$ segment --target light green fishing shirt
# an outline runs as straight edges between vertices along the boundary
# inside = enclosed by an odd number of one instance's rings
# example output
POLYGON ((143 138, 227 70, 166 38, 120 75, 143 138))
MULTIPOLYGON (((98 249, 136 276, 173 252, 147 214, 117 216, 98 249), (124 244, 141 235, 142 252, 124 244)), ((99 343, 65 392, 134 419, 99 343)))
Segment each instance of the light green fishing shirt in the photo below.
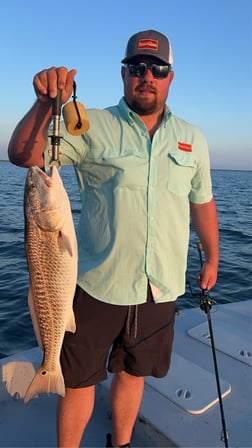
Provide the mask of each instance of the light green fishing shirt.
MULTIPOLYGON (((212 197, 208 150, 205 138, 198 129, 172 114, 167 107, 163 120, 151 141, 148 131, 139 116, 130 109, 122 98, 117 106, 110 107, 104 110, 89 109, 90 130, 83 136, 71 136, 62 124, 61 135, 62 164, 73 164, 79 184, 81 203, 81 213, 78 231, 79 265, 78 284, 91 295, 104 302, 122 305, 140 304, 146 301, 147 282, 151 282, 156 302, 173 301, 185 292, 185 278, 190 224, 189 201, 200 204, 209 202, 212 197)), ((46 150, 44 165, 48 166, 48 155, 46 150)))

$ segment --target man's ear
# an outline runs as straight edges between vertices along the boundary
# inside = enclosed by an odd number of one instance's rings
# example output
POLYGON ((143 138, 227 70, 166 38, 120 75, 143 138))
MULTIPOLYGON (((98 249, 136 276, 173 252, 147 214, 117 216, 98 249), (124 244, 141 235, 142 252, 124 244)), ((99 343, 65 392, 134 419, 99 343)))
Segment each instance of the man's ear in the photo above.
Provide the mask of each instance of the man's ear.
POLYGON ((125 71, 126 67, 124 66, 122 66, 121 69, 121 76, 124 81, 125 75, 125 71))
POLYGON ((170 84, 171 84, 174 78, 174 73, 173 69, 170 73, 170 84))

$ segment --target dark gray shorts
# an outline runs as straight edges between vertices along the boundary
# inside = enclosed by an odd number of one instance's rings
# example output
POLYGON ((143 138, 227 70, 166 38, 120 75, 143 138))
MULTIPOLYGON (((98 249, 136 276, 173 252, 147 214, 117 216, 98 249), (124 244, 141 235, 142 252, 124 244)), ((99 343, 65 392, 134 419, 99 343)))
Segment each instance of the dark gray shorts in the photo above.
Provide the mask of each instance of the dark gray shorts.
POLYGON ((148 288, 146 303, 135 306, 122 306, 107 304, 93 298, 77 286, 74 301, 74 310, 77 329, 75 333, 66 332, 61 353, 61 365, 66 387, 73 388, 87 387, 99 383, 107 378, 107 370, 113 373, 123 370, 135 376, 147 376, 162 377, 166 375, 169 368, 174 332, 175 302, 171 302, 155 304, 153 300, 150 288, 148 288))

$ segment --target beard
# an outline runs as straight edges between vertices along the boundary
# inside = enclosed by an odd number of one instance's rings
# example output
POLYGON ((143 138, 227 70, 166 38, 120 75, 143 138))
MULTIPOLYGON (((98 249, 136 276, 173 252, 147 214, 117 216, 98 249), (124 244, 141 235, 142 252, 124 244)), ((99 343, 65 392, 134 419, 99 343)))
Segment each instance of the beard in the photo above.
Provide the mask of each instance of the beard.
POLYGON ((135 90, 135 95, 132 97, 130 107, 133 111, 140 115, 149 115, 155 112, 157 109, 158 104, 157 103, 156 90, 152 85, 147 83, 144 80, 144 82, 138 85, 135 90), (147 97, 141 94, 144 90, 150 92, 148 93, 152 93, 152 95, 147 97))
POLYGON ((130 106, 132 110, 138 114, 139 115, 149 115, 153 113, 157 110, 157 103, 156 98, 152 99, 151 101, 146 99, 140 99, 136 98, 134 99, 133 99, 130 106))

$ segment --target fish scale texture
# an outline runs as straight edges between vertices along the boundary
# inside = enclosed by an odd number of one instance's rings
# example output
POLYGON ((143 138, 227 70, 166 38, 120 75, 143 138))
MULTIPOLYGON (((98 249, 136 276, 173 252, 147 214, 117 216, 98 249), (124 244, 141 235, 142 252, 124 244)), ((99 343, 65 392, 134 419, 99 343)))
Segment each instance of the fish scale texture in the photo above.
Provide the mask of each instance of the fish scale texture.
POLYGON ((36 314, 38 321, 42 343, 46 353, 44 363, 47 370, 53 369, 52 363, 55 362, 55 355, 59 353, 66 326, 66 322, 69 317, 69 297, 72 293, 72 286, 75 281, 75 272, 73 268, 73 262, 72 258, 67 250, 61 248, 58 242, 59 237, 59 232, 43 232, 35 226, 30 226, 28 238, 31 243, 27 247, 27 255, 30 274, 31 288, 36 314))

